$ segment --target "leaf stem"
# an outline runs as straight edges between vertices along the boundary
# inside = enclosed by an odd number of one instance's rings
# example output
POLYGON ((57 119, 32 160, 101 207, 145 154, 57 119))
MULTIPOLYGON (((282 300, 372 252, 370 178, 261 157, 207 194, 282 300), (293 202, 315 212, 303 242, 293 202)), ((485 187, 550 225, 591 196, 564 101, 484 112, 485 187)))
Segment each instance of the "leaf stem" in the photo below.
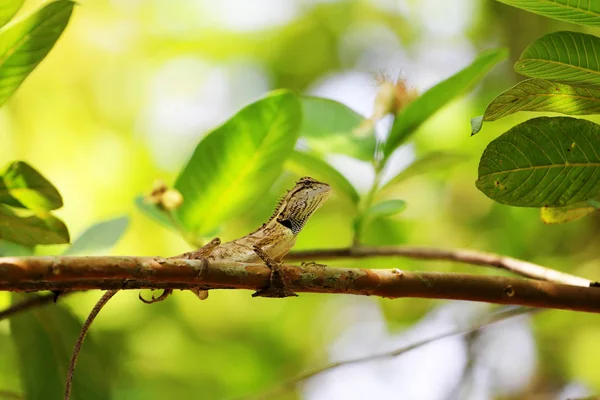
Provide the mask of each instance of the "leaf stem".
POLYGON ((373 200, 377 191, 379 188, 381 180, 381 168, 375 168, 375 175, 373 183, 362 204, 355 218, 353 226, 354 226, 354 235, 352 243, 354 247, 360 246, 362 231, 364 229, 365 215, 372 205, 373 200))

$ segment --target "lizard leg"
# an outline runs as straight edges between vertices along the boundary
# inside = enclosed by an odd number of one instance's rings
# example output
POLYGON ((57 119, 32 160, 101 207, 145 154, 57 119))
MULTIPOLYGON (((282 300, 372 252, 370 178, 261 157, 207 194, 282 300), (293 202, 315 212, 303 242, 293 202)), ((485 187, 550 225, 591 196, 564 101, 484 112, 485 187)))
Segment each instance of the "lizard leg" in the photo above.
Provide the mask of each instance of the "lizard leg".
POLYGON ((165 300, 173 291, 172 289, 164 289, 162 294, 158 297, 155 297, 153 294, 150 300, 147 300, 142 297, 141 292, 138 296, 139 300, 146 304, 151 304, 165 300))
POLYGON ((195 251, 183 253, 175 258, 193 259, 197 259, 207 257, 221 244, 221 240, 218 237, 211 240, 211 241, 195 251))
POLYGON ((271 270, 270 281, 268 286, 252 294, 252 297, 274 297, 279 298, 297 296, 290 287, 291 285, 281 268, 281 263, 274 260, 259 247, 257 246, 253 246, 254 251, 271 270))
MULTIPOLYGON (((220 238, 214 238, 208 243, 199 249, 191 252, 187 252, 177 256, 171 257, 169 258, 197 259, 209 256, 221 243, 220 238)), ((152 304, 156 302, 164 301, 168 296, 172 294, 173 290, 171 289, 165 289, 161 295, 157 297, 153 295, 151 299, 149 300, 144 299, 140 293, 138 297, 141 301, 146 304, 152 304)), ((197 296, 202 300, 206 299, 208 296, 208 290, 190 289, 197 296)))
MULTIPOLYGON (((193 259, 202 258, 210 256, 213 251, 222 243, 219 237, 213 239, 208 243, 196 251, 185 253, 182 258, 193 259)), ((190 291, 196 295, 200 300, 205 300, 208 296, 208 290, 190 289, 190 291)))

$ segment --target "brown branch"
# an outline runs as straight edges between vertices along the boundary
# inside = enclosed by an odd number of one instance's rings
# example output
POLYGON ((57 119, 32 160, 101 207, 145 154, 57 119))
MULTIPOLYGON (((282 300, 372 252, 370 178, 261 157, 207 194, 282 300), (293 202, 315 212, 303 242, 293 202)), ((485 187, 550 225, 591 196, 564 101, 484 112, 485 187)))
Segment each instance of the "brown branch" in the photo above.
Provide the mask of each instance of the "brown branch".
MULTIPOLYGON (((560 272, 538 265, 509 257, 469 250, 453 249, 448 250, 423 247, 404 247, 361 247, 300 251, 292 252, 287 256, 287 260, 322 260, 346 258, 391 257, 402 257, 415 259, 453 261, 474 265, 501 268, 526 277, 579 286, 589 286, 592 282, 583 278, 560 272)), ((52 302, 54 295, 45 295, 39 297, 28 299, 21 303, 16 304, 0 312, 0 321, 24 310, 52 302)), ((73 292, 65 292, 62 297, 73 292)))
MULTIPOLYGON (((16 291, 114 289, 164 288, 181 289, 260 289, 269 285, 270 269, 263 265, 217 261, 177 259, 168 259, 153 257, 0 257, 0 290, 16 291)), ((379 296, 389 298, 402 298, 406 297, 463 300, 502 304, 573 310, 600 313, 600 288, 574 286, 541 281, 499 276, 487 276, 451 273, 421 272, 412 272, 396 270, 332 268, 315 265, 295 266, 286 264, 282 267, 295 292, 336 293, 379 296)))
POLYGON ((292 252, 286 256, 286 261, 308 261, 350 258, 385 257, 399 257, 416 259, 431 260, 453 261, 467 264, 504 269, 522 276, 535 279, 571 285, 587 287, 594 283, 589 280, 524 261, 509 257, 494 254, 463 249, 444 249, 421 247, 399 246, 401 247, 360 247, 299 251, 292 252))

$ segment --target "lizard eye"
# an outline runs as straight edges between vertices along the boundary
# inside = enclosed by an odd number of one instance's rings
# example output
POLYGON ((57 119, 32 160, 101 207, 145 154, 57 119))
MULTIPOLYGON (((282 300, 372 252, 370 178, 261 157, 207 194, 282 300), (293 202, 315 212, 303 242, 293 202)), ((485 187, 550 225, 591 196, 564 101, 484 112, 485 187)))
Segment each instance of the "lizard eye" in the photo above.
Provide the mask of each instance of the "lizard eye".
POLYGON ((285 220, 278 220, 279 223, 285 227, 293 231, 292 224, 291 220, 287 219, 285 220))

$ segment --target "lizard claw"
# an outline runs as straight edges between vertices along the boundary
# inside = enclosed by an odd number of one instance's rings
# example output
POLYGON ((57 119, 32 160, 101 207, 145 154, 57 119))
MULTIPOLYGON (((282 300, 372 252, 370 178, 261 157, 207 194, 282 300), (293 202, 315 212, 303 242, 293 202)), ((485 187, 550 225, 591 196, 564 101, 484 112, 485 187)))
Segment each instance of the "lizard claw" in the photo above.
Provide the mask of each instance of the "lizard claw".
POLYGON ((253 248, 254 252, 259 256, 271 271, 269 284, 268 286, 253 293, 251 297, 270 297, 274 298, 293 297, 299 296, 290 288, 291 285, 287 277, 284 273, 281 267, 281 263, 274 260, 259 247, 255 245, 253 248))
POLYGON ((328 266, 324 264, 320 264, 313 261, 308 261, 306 262, 305 261, 301 262, 301 264, 302 267, 317 267, 321 269, 326 269, 327 267, 328 266))
POLYGON ((151 300, 147 300, 142 297, 141 293, 140 292, 138 296, 139 300, 146 304, 151 304, 165 300, 171 293, 172 295, 172 289, 164 289, 162 294, 159 297, 155 297, 153 294, 151 300))

